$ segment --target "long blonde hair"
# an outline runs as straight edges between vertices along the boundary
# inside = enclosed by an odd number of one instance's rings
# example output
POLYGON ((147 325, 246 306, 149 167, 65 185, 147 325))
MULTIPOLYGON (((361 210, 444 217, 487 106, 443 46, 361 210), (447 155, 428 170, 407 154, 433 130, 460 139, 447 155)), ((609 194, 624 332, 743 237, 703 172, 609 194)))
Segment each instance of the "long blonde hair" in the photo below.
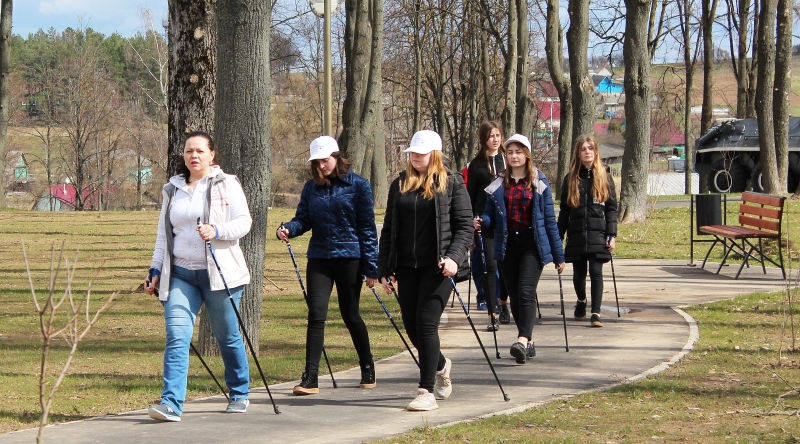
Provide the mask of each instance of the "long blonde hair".
MULTIPOLYGON (((531 150, 519 142, 511 142, 506 149, 506 150, 513 145, 518 146, 526 159, 524 167, 526 179, 526 188, 529 190, 533 190, 533 182, 536 177, 534 177, 536 169, 535 164, 534 166, 531 150)), ((507 167, 504 179, 504 187, 509 188, 513 185, 511 182, 511 168, 507 167)))
POLYGON ((424 176, 415 169, 409 159, 407 166, 405 178, 401 183, 400 193, 422 189, 422 196, 426 199, 433 199, 435 193, 443 193, 446 187, 447 179, 447 171, 444 166, 442 151, 434 150, 431 154, 429 166, 424 176), (434 183, 434 178, 438 178, 438 182, 434 183))
POLYGON ((597 144, 593 137, 588 135, 578 137, 575 143, 570 164, 570 170, 568 182, 568 188, 567 203, 570 208, 577 208, 580 204, 580 192, 579 188, 580 180, 580 169, 582 165, 580 158, 580 153, 583 146, 586 142, 590 144, 595 154, 594 160, 591 169, 593 172, 593 184, 592 188, 594 200, 598 202, 606 202, 609 197, 609 179, 604 165, 600 157, 599 149, 597 144))

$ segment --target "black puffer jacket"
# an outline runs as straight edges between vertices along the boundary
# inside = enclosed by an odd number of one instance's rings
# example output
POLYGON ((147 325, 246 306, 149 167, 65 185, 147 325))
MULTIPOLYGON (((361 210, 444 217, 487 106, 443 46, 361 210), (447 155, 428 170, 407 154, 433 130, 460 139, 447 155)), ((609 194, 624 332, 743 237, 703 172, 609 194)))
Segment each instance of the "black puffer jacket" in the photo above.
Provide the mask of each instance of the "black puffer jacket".
MULTIPOLYGON (((448 171, 446 188, 443 194, 436 193, 434 197, 436 209, 436 223, 437 245, 440 256, 447 256, 460 265, 465 264, 469 256, 469 248, 472 243, 473 232, 472 213, 468 195, 461 174, 448 171)), ((379 242, 378 267, 378 273, 380 277, 386 277, 394 274, 397 264, 397 230, 399 226, 398 217, 405 217, 396 210, 396 203, 400 194, 400 183, 406 177, 404 172, 390 184, 386 213, 379 242)))
POLYGON ((593 181, 594 177, 591 171, 582 166, 579 173, 580 181, 579 185, 580 197, 578 208, 571 208, 567 203, 569 175, 565 176, 561 190, 560 211, 558 219, 559 234, 563 240, 566 232, 567 244, 564 251, 566 262, 574 262, 580 259, 582 255, 594 254, 596 258, 606 261, 611 260, 611 255, 606 248, 606 240, 608 236, 616 237, 618 209, 614 183, 609 173, 609 199, 605 202, 596 202, 593 197, 593 181))

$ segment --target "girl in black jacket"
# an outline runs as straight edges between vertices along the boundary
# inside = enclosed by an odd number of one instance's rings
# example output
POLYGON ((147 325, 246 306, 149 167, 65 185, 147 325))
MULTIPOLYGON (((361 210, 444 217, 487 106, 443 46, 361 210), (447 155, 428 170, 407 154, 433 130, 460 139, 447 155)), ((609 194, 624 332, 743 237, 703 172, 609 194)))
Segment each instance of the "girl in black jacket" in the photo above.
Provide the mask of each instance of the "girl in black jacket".
POLYGON ((379 242, 378 275, 386 292, 390 293, 394 282, 398 283, 399 301, 406 332, 419 354, 420 380, 416 398, 406 407, 412 411, 425 411, 439 408, 436 399, 446 399, 452 391, 450 377, 451 361, 441 354, 438 331, 439 321, 451 291, 450 277, 456 276, 460 265, 466 261, 472 240, 472 214, 467 192, 460 174, 447 171, 442 162, 442 144, 440 136, 433 131, 423 130, 414 135, 406 152, 410 154, 410 160, 405 172, 390 185, 386 213, 379 242))
POLYGON ((591 327, 603 327, 600 316, 603 288, 602 268, 604 263, 609 261, 615 246, 618 210, 614 183, 601 159, 596 141, 590 136, 582 136, 577 139, 572 155, 569 174, 565 176, 561 192, 560 212, 558 219, 559 232, 563 240, 566 232, 567 244, 565 250, 566 262, 573 263, 573 282, 578 301, 574 312, 575 319, 583 319, 586 315, 586 285, 587 267, 591 282, 591 327))
MULTIPOLYGON (((475 158, 470 161, 467 174, 467 190, 469 194, 474 218, 481 216, 485 208, 488 194, 484 190, 500 174, 506 170, 505 150, 502 143, 503 137, 500 123, 493 121, 485 121, 480 126, 478 132, 480 148, 475 158)), ((484 248, 483 255, 486 262, 486 274, 488 282, 483 282, 484 273, 477 233, 474 237, 475 248, 472 253, 472 264, 473 274, 479 293, 476 299, 480 310, 480 303, 482 299, 489 303, 489 323, 487 330, 499 330, 499 323, 510 324, 510 315, 507 304, 508 295, 503 290, 499 296, 499 322, 492 309, 497 298, 498 280, 497 262, 494 258, 494 230, 489 228, 481 229, 480 223, 475 221, 475 230, 481 230, 484 248)))

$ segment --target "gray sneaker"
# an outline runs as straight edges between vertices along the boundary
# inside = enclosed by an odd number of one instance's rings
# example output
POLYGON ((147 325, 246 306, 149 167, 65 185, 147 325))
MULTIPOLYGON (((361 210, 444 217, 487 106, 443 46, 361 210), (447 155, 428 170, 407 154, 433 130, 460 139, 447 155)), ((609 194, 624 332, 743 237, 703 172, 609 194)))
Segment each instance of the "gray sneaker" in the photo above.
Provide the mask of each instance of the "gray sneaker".
POLYGON ((417 397, 407 406, 407 410, 412 411, 428 411, 433 410, 439 408, 435 398, 434 394, 430 393, 425 389, 419 388, 417 393, 417 397))
POLYGON ((151 406, 148 410, 148 416, 155 420, 173 422, 177 422, 181 421, 181 418, 172 408, 165 404, 161 404, 157 406, 151 406))
POLYGON ((450 395, 452 391, 452 385, 450 376, 450 372, 452 364, 451 360, 449 358, 445 358, 445 366, 441 371, 437 371, 435 375, 434 394, 436 399, 447 399, 450 395))
POLYGON ((245 413, 249 404, 249 399, 239 399, 237 400, 231 400, 228 405, 226 411, 228 413, 245 413))

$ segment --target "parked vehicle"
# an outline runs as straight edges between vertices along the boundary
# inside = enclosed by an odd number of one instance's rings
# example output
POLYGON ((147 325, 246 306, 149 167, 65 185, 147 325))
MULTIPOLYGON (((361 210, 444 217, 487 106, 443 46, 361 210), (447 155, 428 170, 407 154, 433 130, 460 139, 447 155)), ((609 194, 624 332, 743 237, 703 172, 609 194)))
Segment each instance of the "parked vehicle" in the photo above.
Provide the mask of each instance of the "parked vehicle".
MULTIPOLYGON (((763 192, 758 127, 756 118, 738 119, 718 119, 706 134, 696 140, 695 171, 701 174, 707 174, 710 192, 741 192, 751 189, 756 192, 763 192)), ((800 181, 800 117, 789 117, 789 164, 788 191, 793 193, 800 181)))

